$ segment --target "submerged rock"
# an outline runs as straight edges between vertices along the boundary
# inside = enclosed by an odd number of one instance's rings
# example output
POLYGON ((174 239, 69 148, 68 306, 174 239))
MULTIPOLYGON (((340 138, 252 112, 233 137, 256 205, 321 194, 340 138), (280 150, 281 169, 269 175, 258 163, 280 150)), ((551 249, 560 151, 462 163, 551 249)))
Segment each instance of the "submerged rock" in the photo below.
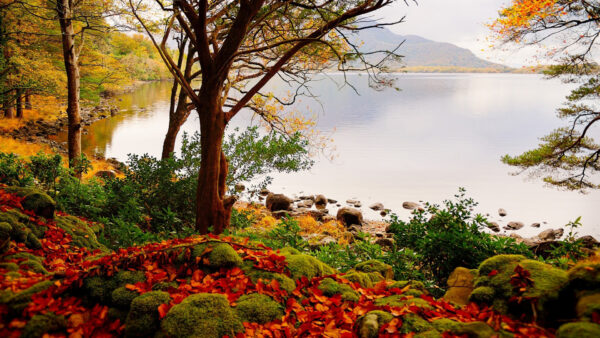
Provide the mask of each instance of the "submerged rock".
POLYGON ((370 204, 369 208, 375 211, 380 211, 384 209, 384 205, 381 203, 375 203, 371 205, 370 204))
POLYGON ((504 228, 506 230, 517 230, 521 229, 525 226, 524 223, 520 222, 512 221, 513 222, 509 222, 504 228))
POLYGON ((351 208, 345 207, 339 209, 337 213, 337 220, 347 227, 349 227, 352 225, 357 225, 361 226, 363 223, 363 215, 359 210, 351 208))
POLYGON ((404 201, 402 205, 404 209, 411 210, 417 209, 421 206, 418 203, 406 201, 405 203, 404 201))
POLYGON ((501 208, 497 210, 499 211, 498 212, 499 216, 503 217, 507 216, 507 211, 505 209, 501 208))

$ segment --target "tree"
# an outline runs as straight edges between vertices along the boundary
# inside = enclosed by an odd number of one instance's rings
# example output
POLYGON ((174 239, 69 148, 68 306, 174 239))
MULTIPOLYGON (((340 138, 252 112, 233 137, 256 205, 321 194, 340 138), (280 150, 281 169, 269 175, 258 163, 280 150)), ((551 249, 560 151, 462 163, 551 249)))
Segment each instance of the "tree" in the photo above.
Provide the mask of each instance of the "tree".
POLYGON ((135 16, 153 40, 165 63, 190 101, 190 106, 199 114, 201 137, 201 165, 198 176, 196 229, 201 233, 207 233, 211 227, 214 233, 221 233, 228 225, 234 198, 226 195, 227 160, 222 148, 225 129, 230 120, 244 108, 250 108, 272 127, 285 129, 287 121, 271 109, 266 109, 265 105, 274 104, 287 105, 292 103, 298 95, 302 95, 311 74, 333 66, 332 61, 336 61, 340 71, 352 70, 354 64, 347 61, 359 59, 364 62, 362 69, 371 75, 375 84, 385 85, 390 83, 377 75, 382 63, 373 64, 363 57, 356 46, 345 34, 354 30, 378 27, 376 23, 356 25, 357 18, 377 11, 391 4, 394 0, 317 1, 311 0, 292 1, 288 0, 180 0, 155 2, 167 15, 163 37, 160 41, 154 36, 145 14, 156 18, 156 12, 152 11, 150 3, 142 3, 129 0, 130 7, 135 16), (178 26, 189 40, 198 71, 191 79, 200 79, 199 88, 195 88, 174 59, 166 45, 172 33, 178 26), (297 86, 298 90, 288 98, 279 98, 262 91, 266 84, 277 76, 297 86))
POLYGON ((567 98, 567 104, 558 110, 558 116, 568 121, 567 126, 555 130, 541 139, 542 143, 537 148, 516 156, 505 155, 502 160, 507 164, 520 167, 523 171, 530 170, 535 174, 544 176, 544 181, 555 186, 576 190, 584 190, 590 188, 600 188, 600 182, 593 180, 599 170, 600 146, 590 137, 593 128, 600 119, 600 108, 597 103, 600 96, 600 68, 593 62, 592 53, 600 36, 600 5, 597 1, 577 0, 513 0, 509 6, 501 10, 500 16, 490 27, 504 43, 518 43, 526 45, 551 44, 556 46, 547 55, 560 63, 549 67, 546 73, 550 78, 561 78, 566 82, 581 84, 567 98))

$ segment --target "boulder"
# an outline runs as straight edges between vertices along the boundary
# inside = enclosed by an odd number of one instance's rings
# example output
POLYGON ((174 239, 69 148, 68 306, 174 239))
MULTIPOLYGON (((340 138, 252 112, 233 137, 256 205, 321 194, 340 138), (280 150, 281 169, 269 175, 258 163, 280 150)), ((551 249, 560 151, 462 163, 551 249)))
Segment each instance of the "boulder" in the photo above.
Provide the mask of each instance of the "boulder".
POLYGON ((487 224, 487 228, 497 233, 501 231, 499 224, 496 222, 488 222, 487 224))
POLYGON ((266 206, 269 211, 270 211, 290 210, 291 209, 292 199, 291 199, 286 196, 282 194, 277 194, 269 193, 266 199, 266 206))
POLYGON ((21 203, 24 209, 30 210, 34 212, 37 216, 43 217, 47 219, 53 219, 56 207, 56 203, 51 197, 44 193, 40 191, 35 190, 31 190, 25 193, 23 201, 21 203))
POLYGON ((420 205, 418 203, 406 201, 407 202, 403 202, 402 207, 403 205, 403 208, 408 210, 412 210, 420 208, 420 205))
POLYGON ((534 223, 533 224, 532 222, 531 227, 540 228, 541 224, 538 222, 534 223))
POLYGON ((503 217, 507 216, 507 211, 505 209, 501 208, 497 210, 499 211, 498 212, 499 216, 503 217))
POLYGON ((315 198, 315 196, 313 195, 304 195, 299 197, 300 200, 310 200, 314 202, 315 198))
POLYGON ((261 189, 259 193, 259 195, 264 196, 266 196, 270 194, 270 191, 268 189, 264 188, 265 189, 261 189))
POLYGON ((359 210, 351 208, 345 207, 339 209, 337 213, 337 220, 347 227, 349 227, 352 225, 357 225, 361 226, 363 223, 363 215, 359 210))
POLYGON ((504 228, 506 230, 518 230, 524 227, 524 223, 520 222, 515 222, 514 220, 513 222, 509 222, 504 228))
POLYGON ((474 289, 474 281, 477 271, 461 267, 457 267, 450 275, 447 281, 448 291, 444 294, 443 298, 448 301, 462 306, 469 303, 469 296, 474 289))
POLYGON ((564 229, 555 229, 557 230, 552 229, 548 229, 543 231, 536 236, 538 238, 542 241, 549 241, 556 240, 563 236, 564 232, 564 229))
POLYGON ((324 209, 327 205, 328 202, 326 197, 323 195, 317 195, 315 198, 315 206, 319 209, 324 209))
POLYGON ((389 250, 393 250, 395 242, 393 238, 385 237, 381 238, 378 238, 375 242, 375 244, 379 245, 383 248, 389 250))
POLYGON ((381 203, 375 203, 371 205, 370 204, 369 208, 375 211, 380 211, 384 210, 384 205, 381 203))
POLYGON ((349 199, 345 201, 347 202, 345 203, 352 205, 359 203, 361 202, 355 199, 349 199))
POLYGON ((298 208, 306 208, 310 209, 313 206, 314 202, 312 200, 308 199, 304 200, 301 200, 301 201, 297 203, 298 208))
POLYGON ((586 249, 594 249, 600 244, 593 236, 587 235, 579 238, 579 239, 586 249))
POLYGON ((329 199, 328 197, 327 202, 330 204, 335 204, 339 201, 333 199, 329 199))
POLYGON ((385 217, 387 216, 388 212, 387 210, 383 210, 380 212, 380 216, 385 217))

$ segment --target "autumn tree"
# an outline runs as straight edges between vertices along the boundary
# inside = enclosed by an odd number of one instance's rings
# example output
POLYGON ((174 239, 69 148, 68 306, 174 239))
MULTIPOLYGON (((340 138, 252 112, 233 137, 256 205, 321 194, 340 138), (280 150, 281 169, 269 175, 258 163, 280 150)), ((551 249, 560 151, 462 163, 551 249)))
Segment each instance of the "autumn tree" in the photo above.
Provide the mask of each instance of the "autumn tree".
POLYGON ((354 30, 379 27, 376 23, 358 25, 357 19, 395 3, 391 0, 332 1, 302 0, 298 1, 284 0, 182 0, 149 2, 128 0, 132 12, 154 41, 164 61, 189 100, 189 106, 198 112, 201 135, 201 166, 198 174, 196 227, 199 232, 206 233, 212 228, 213 233, 221 233, 228 225, 234 198, 226 195, 226 181, 228 166, 222 147, 225 128, 232 118, 245 108, 252 110, 272 127, 285 129, 294 118, 282 117, 274 107, 293 103, 313 74, 329 68, 347 71, 356 68, 354 60, 364 60, 360 69, 368 73, 377 85, 389 84, 377 74, 383 63, 369 62, 346 35, 354 30), (198 69, 191 81, 166 45, 177 25, 189 41, 193 60, 198 69), (299 88, 288 97, 283 98, 264 92, 265 85, 276 76, 299 88), (155 36, 148 22, 157 15, 152 9, 154 3, 167 15, 162 38, 155 36))
POLYGON ((593 52, 598 47, 597 42, 600 35, 600 5, 597 1, 577 0, 513 0, 509 6, 501 10, 499 18, 490 26, 501 42, 528 45, 537 45, 544 44, 554 46, 545 56, 553 59, 559 63, 550 67, 546 74, 551 78, 562 78, 565 82, 580 84, 567 98, 567 104, 558 110, 558 116, 568 122, 566 126, 555 130, 541 139, 542 143, 537 148, 516 156, 505 155, 502 162, 528 170, 544 177, 544 181, 552 185, 575 190, 584 190, 590 188, 600 188, 597 176, 599 170, 600 146, 591 139, 594 127, 600 119, 600 108, 597 103, 600 96, 600 69, 593 59, 593 52))

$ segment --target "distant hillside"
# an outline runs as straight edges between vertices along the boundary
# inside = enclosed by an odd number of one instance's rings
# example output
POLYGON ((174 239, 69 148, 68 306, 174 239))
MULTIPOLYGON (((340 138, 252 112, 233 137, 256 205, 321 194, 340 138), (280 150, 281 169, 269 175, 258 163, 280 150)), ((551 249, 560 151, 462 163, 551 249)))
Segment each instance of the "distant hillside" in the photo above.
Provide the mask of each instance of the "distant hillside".
POLYGON ((362 31, 357 35, 356 40, 365 42, 361 51, 386 50, 393 50, 403 41, 403 45, 395 52, 403 56, 402 61, 390 64, 391 69, 396 69, 405 68, 410 71, 425 71, 436 72, 447 70, 457 72, 473 71, 496 72, 510 72, 512 69, 503 65, 490 62, 477 57, 474 53, 467 49, 459 47, 450 43, 437 42, 413 35, 400 36, 387 29, 384 28, 380 29, 370 29, 362 31))

